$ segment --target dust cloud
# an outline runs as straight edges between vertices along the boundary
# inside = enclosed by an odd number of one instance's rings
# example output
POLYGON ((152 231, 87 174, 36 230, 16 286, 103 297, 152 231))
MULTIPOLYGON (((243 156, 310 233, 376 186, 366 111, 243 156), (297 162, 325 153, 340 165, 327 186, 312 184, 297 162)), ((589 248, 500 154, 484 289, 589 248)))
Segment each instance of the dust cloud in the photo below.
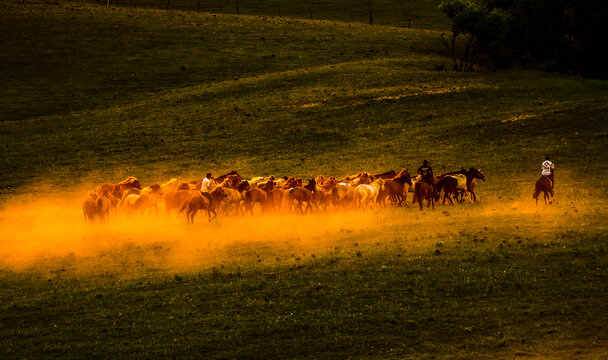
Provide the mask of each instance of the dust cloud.
POLYGON ((601 200, 575 204, 566 201, 548 206, 541 203, 536 207, 527 188, 520 197, 511 199, 487 198, 474 204, 436 206, 434 211, 425 207, 422 213, 417 206, 398 208, 315 212, 304 216, 290 213, 278 214, 262 214, 258 207, 254 216, 226 216, 220 212, 217 218, 208 223, 206 213, 200 212, 195 219, 195 224, 187 224, 184 214, 165 214, 162 199, 157 213, 126 215, 120 213, 112 215, 106 223, 85 224, 82 211, 83 192, 59 195, 39 200, 15 197, 4 203, 0 215, 0 271, 33 272, 49 276, 60 271, 77 275, 107 273, 142 274, 157 271, 167 272, 192 271, 223 265, 264 266, 309 260, 318 257, 344 254, 349 251, 369 250, 374 246, 388 248, 388 244, 413 251, 417 248, 427 248, 440 239, 449 241, 467 232, 489 232, 506 235, 541 236, 566 228, 581 228, 591 225, 598 229, 606 213, 605 202, 601 200))

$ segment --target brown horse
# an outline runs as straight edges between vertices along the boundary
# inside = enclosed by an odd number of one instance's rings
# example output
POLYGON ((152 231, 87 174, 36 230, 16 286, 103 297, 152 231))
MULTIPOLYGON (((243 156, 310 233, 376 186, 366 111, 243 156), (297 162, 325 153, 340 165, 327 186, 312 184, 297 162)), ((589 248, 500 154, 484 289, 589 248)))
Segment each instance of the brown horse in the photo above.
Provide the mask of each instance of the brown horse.
POLYGON ((387 197, 394 197, 397 201, 400 207, 404 202, 407 206, 407 198, 406 196, 408 187, 412 185, 411 176, 408 169, 402 169, 398 175, 392 179, 385 180, 384 187, 377 197, 377 201, 384 206, 387 197))
POLYGON ((544 193, 545 204, 551 204, 553 200, 552 199, 554 195, 553 190, 553 183, 548 177, 543 175, 536 181, 535 186, 535 190, 532 197, 536 200, 536 205, 538 205, 538 198, 541 191, 544 193))
POLYGON ((83 203, 83 209, 85 225, 87 222, 92 223, 95 221, 95 217, 97 216, 97 210, 96 201, 90 198, 87 198, 83 203))
MULTIPOLYGON (((471 194, 473 202, 477 201, 476 200, 476 196, 474 192, 477 182, 477 178, 485 182, 485 176, 480 169, 476 169, 471 167, 467 170, 462 169, 459 171, 452 172, 455 174, 464 174, 466 177, 466 191, 471 194)), ((464 191, 461 195, 461 201, 465 200, 464 199, 464 191)))
POLYGON ((95 201, 96 203, 97 215, 99 218, 100 222, 104 222, 109 214, 111 206, 111 202, 109 196, 111 196, 108 192, 104 190, 97 198, 95 201))
POLYGON ((269 208, 275 211, 279 211, 281 208, 281 203, 282 205, 284 194, 289 190, 287 190, 280 188, 274 188, 274 189, 268 192, 268 202, 269 208))
POLYGON ((453 176, 445 176, 441 178, 436 183, 438 195, 440 194, 443 189, 444 194, 443 199, 443 204, 445 204, 447 198, 451 204, 454 204, 454 199, 453 201, 452 195, 458 195, 459 188, 458 179, 453 176))
POLYGON ((219 187, 208 193, 199 193, 184 202, 177 213, 180 213, 187 209, 186 214, 187 222, 194 223, 194 216, 197 214, 199 210, 208 210, 208 222, 218 216, 215 210, 225 195, 221 187, 219 187), (213 212, 213 218, 211 215, 213 212))
POLYGON ((245 191, 244 197, 245 205, 245 211, 249 211, 252 216, 253 214, 253 210, 256 203, 260 204, 262 209, 262 213, 266 211, 266 205, 268 201, 268 196, 267 192, 259 188, 249 189, 249 190, 245 191))
POLYGON ((178 209, 184 202, 192 197, 197 194, 197 192, 188 190, 178 190, 174 191, 171 191, 165 194, 165 208, 167 217, 172 209, 178 209))
POLYGON ((136 189, 142 189, 143 187, 139 181, 135 177, 129 176, 124 180, 116 184, 106 184, 100 185, 93 189, 90 193, 92 199, 96 200, 103 191, 107 191, 107 196, 110 201, 110 208, 115 212, 116 212, 119 201, 122 197, 123 192, 129 189, 135 188, 136 189))
POLYGON ((422 204, 425 199, 428 202, 427 207, 431 207, 431 204, 434 211, 435 198, 435 194, 432 186, 426 183, 422 182, 416 182, 414 189, 414 192, 419 203, 421 212, 424 209, 422 204))
POLYGON ((285 196, 287 202, 289 206, 290 211, 294 202, 297 202, 299 212, 303 214, 307 213, 312 210, 313 202, 313 194, 316 188, 316 181, 312 178, 305 186, 301 187, 294 187, 288 190, 285 196), (302 205, 305 201, 307 203, 306 210, 303 210, 302 205))
POLYGON ((354 197, 354 191, 352 186, 346 184, 340 183, 333 187, 332 192, 331 202, 334 207, 340 207, 345 208, 352 204, 354 197))
POLYGON ((330 177, 326 180, 321 174, 315 178, 316 185, 316 189, 313 195, 313 200, 316 204, 317 209, 321 206, 325 209, 327 209, 329 205, 330 201, 332 197, 332 192, 337 183, 335 177, 330 177))

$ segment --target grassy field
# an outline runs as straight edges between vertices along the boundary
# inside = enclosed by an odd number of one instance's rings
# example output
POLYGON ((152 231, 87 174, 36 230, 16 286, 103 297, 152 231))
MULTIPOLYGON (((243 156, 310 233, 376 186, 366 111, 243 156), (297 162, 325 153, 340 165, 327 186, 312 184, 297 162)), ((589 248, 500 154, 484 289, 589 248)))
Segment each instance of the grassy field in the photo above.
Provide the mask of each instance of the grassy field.
POLYGON ((396 12, 377 5, 378 26, 366 25, 365 11, 339 12, 327 2, 313 2, 322 12, 311 21, 285 6, 281 19, 270 2, 243 1, 240 17, 218 8, 218 13, 132 9, 130 3, 108 8, 84 2, 62 2, 58 5, 0 3, 0 281, 0 358, 164 357, 247 358, 298 357, 603 359, 608 357, 606 196, 608 113, 608 82, 520 70, 452 73, 439 36, 447 28, 433 1, 419 1, 421 21, 403 29, 396 12), (186 226, 182 218, 115 218, 108 226, 84 227, 79 205, 90 187, 134 175, 147 184, 176 177, 194 180, 209 170, 215 174, 236 169, 243 175, 343 176, 362 170, 376 172, 418 166, 426 158, 438 172, 476 165, 489 179, 479 185, 480 203, 420 212, 413 208, 322 214, 225 218, 209 224, 200 217, 195 225, 186 226), (530 194, 546 153, 557 165, 557 202, 552 206, 534 207, 530 194))
MULTIPOLYGON (((328 1, 322 0, 300 1, 268 0, 238 0, 239 14, 244 15, 257 15, 275 17, 284 17, 310 19, 319 20, 326 20, 369 24, 369 10, 370 2, 366 0, 358 0, 352 1, 338 0, 328 1)), ((441 29, 449 30, 449 23, 446 18, 437 8, 441 1, 435 0, 403 1, 399 0, 371 0, 373 24, 436 30, 441 29)), ((207 0, 168 0, 146 0, 116 1, 109 0, 112 6, 130 8, 145 8, 166 9, 168 3, 170 9, 186 11, 198 11, 226 14, 237 15, 237 1, 207 0)), ((82 2, 106 5, 106 1, 81 0, 82 2)))

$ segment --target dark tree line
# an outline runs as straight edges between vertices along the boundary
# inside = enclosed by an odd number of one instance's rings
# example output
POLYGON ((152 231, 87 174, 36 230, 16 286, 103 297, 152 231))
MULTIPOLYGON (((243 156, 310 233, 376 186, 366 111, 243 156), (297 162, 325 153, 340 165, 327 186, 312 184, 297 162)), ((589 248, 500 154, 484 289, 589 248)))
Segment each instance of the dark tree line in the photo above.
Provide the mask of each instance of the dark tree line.
POLYGON ((604 0, 450 0, 441 3, 440 8, 452 21, 452 36, 443 40, 453 57, 455 70, 470 71, 476 65, 484 65, 494 69, 515 66, 527 68, 537 68, 579 76, 608 78, 608 68, 604 52, 607 34, 604 22, 608 19, 608 1, 604 0))

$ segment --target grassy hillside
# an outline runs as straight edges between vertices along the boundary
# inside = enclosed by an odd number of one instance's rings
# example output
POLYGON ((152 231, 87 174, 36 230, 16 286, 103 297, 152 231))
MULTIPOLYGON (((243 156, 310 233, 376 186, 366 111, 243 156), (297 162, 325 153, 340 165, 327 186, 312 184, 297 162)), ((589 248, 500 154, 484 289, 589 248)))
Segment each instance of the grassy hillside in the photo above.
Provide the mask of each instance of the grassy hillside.
POLYGON ((99 182, 135 174, 146 181, 162 180, 179 175, 199 177, 202 172, 238 169, 248 176, 263 174, 311 176, 319 173, 341 175, 364 169, 373 171, 416 166, 425 157, 439 170, 475 165, 491 173, 519 175, 535 170, 544 154, 553 154, 559 164, 574 172, 607 169, 601 159, 606 152, 606 105, 608 97, 606 82, 566 78, 535 72, 457 73, 440 70, 450 62, 443 56, 438 32, 301 20, 90 7, 70 4, 55 6, 3 5, 3 71, 1 139, 4 145, 0 181, 3 191, 44 180, 74 185, 84 181, 99 182))
MULTIPOLYGON (((240 15, 258 15, 276 17, 285 17, 310 19, 312 14, 312 19, 359 23, 369 24, 369 10, 370 2, 366 0, 356 0, 352 1, 340 0, 307 0, 297 1, 275 0, 238 0, 240 15)), ((440 2, 439 0, 419 0, 415 1, 389 0, 371 0, 373 24, 415 28, 422 29, 449 29, 449 24, 446 18, 437 8, 440 2)), ((110 0, 110 4, 115 7, 168 9, 167 8, 176 10, 209 12, 227 14, 237 14, 237 1, 209 0, 143 0, 116 1, 110 0)), ((106 5, 107 1, 97 0, 80 0, 84 2, 106 5)))
MULTIPOLYGON (((0 297, 0 358, 158 358, 305 358, 568 358, 601 359, 608 357, 606 195, 608 112, 608 82, 520 71, 452 73, 439 36, 445 25, 429 9, 425 29, 366 25, 351 12, 328 11, 342 22, 130 8, 130 4, 108 8, 88 3, 61 2, 57 5, 0 3, 0 297), (305 177, 417 167, 426 158, 439 171, 470 166, 481 167, 489 179, 479 187, 481 203, 425 211, 403 208, 379 211, 227 218, 185 226, 182 218, 115 218, 106 226, 84 227, 79 201, 65 196, 85 186, 136 176, 146 183, 174 178, 199 178, 208 170, 215 174, 235 169, 245 176, 290 174, 305 177), (557 204, 534 208, 530 193, 545 154, 551 155, 557 166, 557 204), (44 201, 23 204, 23 195, 44 201)), ((271 14, 269 2, 242 1, 243 13, 271 14)))

